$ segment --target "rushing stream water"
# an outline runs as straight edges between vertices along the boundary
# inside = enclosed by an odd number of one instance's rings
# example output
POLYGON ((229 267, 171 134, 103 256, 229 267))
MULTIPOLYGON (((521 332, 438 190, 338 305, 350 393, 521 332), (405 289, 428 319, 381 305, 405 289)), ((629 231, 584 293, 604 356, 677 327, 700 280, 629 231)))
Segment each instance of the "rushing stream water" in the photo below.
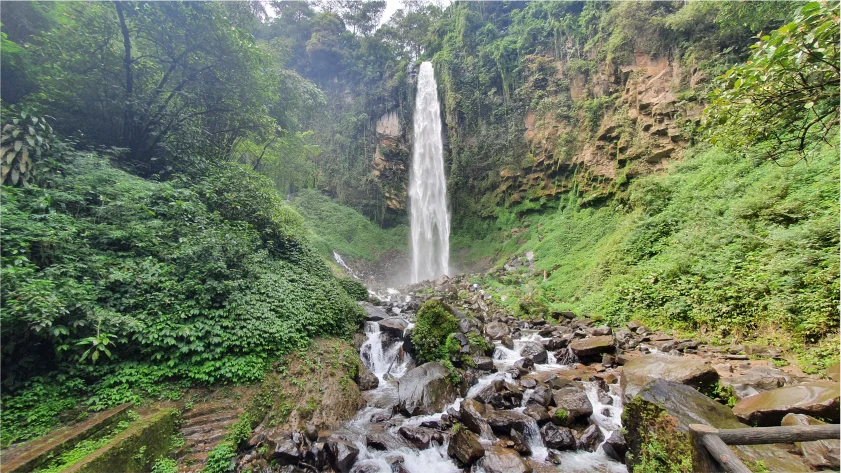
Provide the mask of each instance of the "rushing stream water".
MULTIPOLYGON (((401 457, 403 471, 410 473, 454 473, 462 471, 447 454, 447 442, 432 442, 426 450, 409 447, 399 441, 398 429, 402 426, 418 426, 426 422, 438 421, 449 408, 458 410, 463 398, 459 398, 436 414, 405 418, 400 414, 392 416, 392 407, 398 403, 397 381, 413 366, 413 362, 403 350, 403 340, 385 336, 377 322, 366 322, 366 340, 360 348, 360 356, 366 366, 379 380, 379 387, 365 393, 367 404, 353 419, 347 422, 336 433, 354 443, 360 452, 353 471, 392 473, 395 456, 401 457), (366 436, 375 431, 385 432, 398 440, 393 448, 378 450, 367 447, 366 436)), ((533 460, 546 464, 546 471, 580 472, 627 473, 625 466, 608 458, 599 446, 594 452, 580 451, 559 452, 560 465, 553 465, 547 461, 547 451, 536 421, 524 429, 523 433, 533 460)), ((519 339, 515 340, 513 349, 509 349, 496 342, 493 358, 497 372, 480 377, 467 393, 465 398, 471 398, 499 378, 514 383, 510 374, 504 372, 522 358, 520 351, 528 342, 544 340, 535 331, 523 330, 519 339)), ((590 423, 597 425, 607 439, 613 431, 620 429, 621 396, 612 390, 618 386, 610 385, 609 404, 593 382, 582 382, 586 394, 593 407, 590 423)), ((535 365, 533 372, 573 369, 571 365, 560 364, 550 353, 546 363, 535 365)), ((523 394, 522 405, 525 406, 534 389, 526 389, 523 394)), ((495 438, 481 438, 482 445, 491 446, 495 438)), ((474 465, 470 472, 485 473, 481 466, 474 465)), ((523 412, 523 406, 512 410, 523 412)))
POLYGON ((412 282, 434 279, 449 272, 449 244, 450 220, 447 205, 447 192, 443 158, 442 124, 436 83, 432 63, 427 61, 421 64, 419 73, 414 121, 414 144, 409 186, 412 259, 411 274, 412 282))

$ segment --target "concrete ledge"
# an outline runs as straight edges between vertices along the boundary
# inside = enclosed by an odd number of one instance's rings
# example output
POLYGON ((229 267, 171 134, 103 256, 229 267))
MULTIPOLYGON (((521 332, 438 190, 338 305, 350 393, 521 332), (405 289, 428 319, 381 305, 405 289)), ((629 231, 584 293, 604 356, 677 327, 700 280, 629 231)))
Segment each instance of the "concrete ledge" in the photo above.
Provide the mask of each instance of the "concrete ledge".
POLYGON ((29 473, 50 460, 71 449, 79 442, 92 437, 108 427, 125 418, 128 410, 133 404, 126 403, 111 410, 99 413, 84 421, 75 425, 56 430, 39 439, 13 447, 2 453, 0 460, 3 473, 29 473))
POLYGON ((155 412, 132 423, 127 430, 121 433, 106 445, 66 469, 61 473, 101 473, 105 472, 142 473, 150 471, 157 458, 169 452, 170 448, 170 440, 176 429, 176 422, 179 416, 178 410, 168 409, 155 412))

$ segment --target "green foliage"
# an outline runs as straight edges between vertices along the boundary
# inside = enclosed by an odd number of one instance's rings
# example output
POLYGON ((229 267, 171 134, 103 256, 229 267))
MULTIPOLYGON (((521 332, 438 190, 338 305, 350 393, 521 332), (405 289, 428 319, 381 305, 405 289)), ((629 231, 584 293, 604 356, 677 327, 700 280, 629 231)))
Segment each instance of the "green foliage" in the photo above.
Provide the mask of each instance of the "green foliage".
POLYGON ((367 301, 369 297, 368 290, 365 285, 351 278, 339 278, 338 281, 344 290, 356 301, 367 301))
POLYGON ((304 218, 304 224, 310 231, 314 245, 324 257, 333 260, 333 250, 349 260, 359 259, 372 262, 388 252, 407 252, 408 227, 400 226, 386 230, 381 228, 360 213, 329 198, 314 190, 301 190, 294 199, 293 206, 304 218))
POLYGON ((650 326, 678 328, 723 336, 769 335, 776 343, 795 349, 808 342, 800 359, 816 366, 831 364, 839 356, 830 341, 836 339, 838 320, 838 154, 827 147, 808 164, 785 168, 766 162, 752 162, 716 148, 698 148, 664 174, 635 180, 623 196, 598 207, 581 207, 573 193, 560 200, 557 209, 504 222, 506 227, 473 244, 500 262, 532 250, 535 254, 535 274, 506 272, 506 278, 485 278, 481 283, 496 304, 514 311, 530 289, 553 309, 604 315, 612 325, 638 318, 650 326), (517 240, 505 237, 513 228, 521 229, 517 240), (821 355, 809 355, 817 349, 814 343, 820 343, 821 355), (544 282, 543 270, 550 276, 544 282))
POLYGON ((20 382, 33 375, 53 370, 84 378, 97 392, 87 400, 96 409, 132 400, 143 392, 169 397, 176 395, 167 379, 204 383, 259 380, 268 361, 307 344, 315 335, 349 335, 364 316, 302 235, 299 216, 275 195, 265 180, 242 168, 229 169, 230 175, 215 174, 190 186, 143 181, 115 169, 93 154, 65 151, 57 165, 60 172, 43 176, 44 188, 2 188, 4 206, 2 324, 4 383, 12 389, 2 401, 12 400, 20 382), (78 362, 99 359, 93 367, 78 362))
POLYGON ((566 425, 568 421, 568 413, 564 408, 559 408, 555 411, 554 415, 560 425, 566 425))
POLYGON ((157 459, 152 468, 151 473, 177 473, 178 469, 177 461, 174 459, 166 457, 162 457, 157 459))
POLYGON ((127 429, 131 421, 138 419, 136 415, 129 421, 122 421, 113 426, 108 428, 106 432, 99 433, 93 438, 84 439, 78 443, 71 449, 62 453, 59 457, 53 460, 45 466, 40 467, 35 470, 36 473, 58 473, 66 470, 70 467, 107 444, 123 431, 127 429))
POLYGON ((422 363, 446 358, 447 354, 446 347, 447 337, 458 330, 458 323, 454 316, 448 311, 439 300, 429 300, 418 310, 415 327, 412 332, 412 342, 417 352, 418 361, 422 363))
POLYGON ((35 377, 24 382, 22 387, 16 395, 12 396, 4 394, 2 401, 2 410, 5 424, 0 432, 0 446, 5 449, 11 444, 39 437, 56 427, 64 420, 74 420, 61 418, 64 414, 77 406, 78 402, 78 391, 84 387, 84 382, 78 378, 67 382, 65 377, 54 379, 35 377))
POLYGON ((836 143, 833 132, 839 129, 839 60, 839 25, 838 2, 811 2, 800 7, 792 22, 759 38, 748 61, 735 66, 720 78, 706 113, 706 124, 712 143, 719 143, 730 148, 762 154, 774 160, 785 158, 787 153, 794 151, 801 157, 811 157, 826 143, 836 143))
POLYGON ((230 442, 224 441, 216 446, 209 454, 206 461, 203 473, 226 473, 234 471, 235 464, 233 460, 236 455, 236 450, 230 442))
POLYGON ((36 116, 26 111, 4 110, 4 118, 2 126, 2 141, 0 145, 0 181, 4 184, 25 186, 32 182, 36 173, 36 169, 44 151, 50 151, 52 136, 52 128, 43 116, 36 116))
POLYGON ((692 473, 692 447, 688 434, 679 431, 677 420, 658 407, 641 399, 638 395, 624 409, 622 419, 623 425, 633 424, 636 428, 632 434, 639 437, 628 442, 633 445, 639 445, 639 451, 636 455, 632 455, 633 471, 643 472, 692 473), (634 419, 629 419, 629 412, 633 413, 634 419))

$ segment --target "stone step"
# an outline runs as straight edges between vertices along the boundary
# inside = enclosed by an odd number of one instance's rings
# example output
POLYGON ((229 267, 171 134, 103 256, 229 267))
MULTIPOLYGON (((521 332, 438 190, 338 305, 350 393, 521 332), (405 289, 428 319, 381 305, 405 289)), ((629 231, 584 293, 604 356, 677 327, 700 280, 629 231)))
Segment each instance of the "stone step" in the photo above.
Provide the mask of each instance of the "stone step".
MULTIPOLYGON (((184 425, 187 427, 196 427, 218 422, 219 421, 225 421, 238 418, 243 412, 242 410, 235 410, 231 411, 217 411, 200 416, 193 417, 187 420, 184 425)), ((182 433, 184 430, 182 427, 182 433)))
POLYGON ((209 455, 209 452, 198 452, 189 454, 182 457, 178 460, 178 473, 189 473, 201 471, 205 464, 209 455))
POLYGON ((219 430, 227 430, 227 428, 238 421, 238 416, 232 416, 223 418, 214 422, 210 422, 197 425, 191 425, 186 427, 182 427, 180 431, 184 436, 186 438, 196 434, 213 432, 219 430))
POLYGON ((239 410, 233 403, 227 402, 229 403, 216 403, 203 405, 185 410, 182 414, 182 419, 187 420, 206 415, 222 411, 239 410))

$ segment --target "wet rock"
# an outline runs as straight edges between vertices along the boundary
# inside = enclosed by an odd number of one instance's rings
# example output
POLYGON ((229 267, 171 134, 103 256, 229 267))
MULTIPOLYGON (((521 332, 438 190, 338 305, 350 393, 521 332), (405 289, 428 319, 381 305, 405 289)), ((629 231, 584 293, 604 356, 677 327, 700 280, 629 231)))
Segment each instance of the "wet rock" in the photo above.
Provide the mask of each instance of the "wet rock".
POLYGON ((494 371, 495 367, 493 361, 490 357, 484 356, 473 356, 472 359, 474 364, 477 369, 485 371, 494 371))
POLYGON ((491 339, 496 340, 500 340, 504 337, 510 334, 510 330, 508 326, 504 323, 500 322, 491 322, 485 326, 485 332, 491 339))
POLYGON ((627 444, 624 437, 621 432, 617 430, 618 431, 613 431, 602 446, 604 453, 610 458, 620 463, 624 463, 627 450, 627 444))
POLYGON ((356 303, 364 308, 367 313, 366 320, 374 322, 377 322, 384 319, 389 317, 387 313, 383 309, 372 304, 368 302, 361 301, 356 303))
POLYGON ((580 388, 570 386, 554 391, 553 395, 554 403, 557 408, 566 410, 568 422, 572 424, 578 421, 587 419, 593 412, 593 407, 586 395, 580 388))
POLYGON ((545 326, 538 331, 538 335, 542 337, 550 337, 555 333, 556 329, 553 327, 549 326, 545 326))
POLYGON ((548 407, 552 401, 552 394, 551 390, 544 386, 539 386, 534 389, 526 404, 535 404, 539 405, 543 407, 548 407))
POLYGON ((570 343, 569 347, 572 351, 579 359, 581 358, 599 355, 606 353, 612 353, 615 349, 615 338, 611 335, 604 335, 575 340, 570 343))
POLYGON ((294 443, 290 437, 285 437, 275 444, 276 445, 270 459, 278 461, 281 464, 297 464, 301 458, 301 454, 296 443, 294 443))
POLYGON ((329 462, 334 469, 341 473, 348 473, 351 469, 360 451, 350 442, 343 439, 335 438, 331 438, 326 441, 327 458, 329 462))
POLYGON ((626 326, 630 331, 635 332, 641 327, 645 327, 638 321, 633 320, 635 321, 626 322, 626 326))
POLYGON ((718 380, 718 373, 709 363, 696 358, 672 356, 661 354, 651 354, 632 359, 623 366, 623 374, 621 378, 621 385, 626 401, 630 400, 647 384, 654 379, 663 379, 684 384, 703 390, 711 389, 718 380))
POLYGON ((782 387, 793 383, 794 379, 789 375, 776 368, 759 366, 751 368, 737 376, 725 378, 721 379, 721 384, 725 386, 729 386, 733 388, 737 399, 742 399, 750 396, 782 387))
POLYGON ((429 447, 436 433, 436 431, 432 429, 424 427, 406 426, 398 428, 398 433, 412 445, 416 448, 422 450, 429 447))
MULTIPOLYGON (((688 440, 688 425, 695 423, 705 424, 719 429, 744 428, 730 409, 702 394, 695 389, 677 382, 656 378, 642 389, 634 400, 626 404, 623 415, 623 426, 626 431, 625 437, 629 453, 635 458, 639 458, 641 444, 645 434, 652 434, 655 429, 662 429, 664 425, 671 425, 673 430, 665 431, 660 430, 660 435, 674 437, 676 444, 685 444, 688 440), (674 421, 659 422, 654 426, 650 421, 651 411, 658 412, 665 411, 664 415, 670 416, 674 421)), ((732 446, 733 451, 745 462, 753 462, 762 460, 769 471, 804 472, 811 470, 800 457, 774 445, 755 445, 753 446, 732 446)))
POLYGON ((491 446, 485 453, 481 460, 477 464, 484 469, 486 473, 528 473, 530 470, 517 452, 511 449, 497 446, 491 446))
POLYGON ((612 367, 615 363, 615 357, 612 355, 608 354, 604 354, 602 357, 602 365, 607 368, 608 368, 612 367))
POLYGON ((571 430, 565 427, 559 427, 552 423, 547 423, 540 430, 542 436, 547 447, 558 450, 567 450, 574 449, 576 445, 576 440, 571 430))
POLYGON ((421 365, 407 372, 398 382, 399 411, 409 416, 434 414, 443 410, 444 406, 453 402, 457 396, 457 389, 450 383, 449 372, 441 363, 433 362, 421 365))
POLYGON ((532 452, 526 441, 525 437, 520 433, 513 429, 512 429, 508 436, 511 446, 514 450, 522 455, 528 456, 532 454, 532 452))
POLYGON ((514 344, 513 339, 509 336, 505 336, 500 339, 501 343, 505 348, 513 350, 514 346, 514 344))
POLYGON ((476 394, 476 398, 485 404, 489 404, 498 409, 511 409, 520 406, 523 396, 522 390, 516 385, 497 379, 476 394))
POLYGON ((548 357, 546 349, 541 343, 537 342, 524 342, 520 354, 524 357, 532 359, 536 363, 546 363, 548 357))
POLYGON ((407 329, 409 325, 408 321, 402 318, 394 317, 389 317, 378 322, 381 332, 383 333, 392 340, 397 340, 403 338, 404 332, 407 329))
MULTIPOLYGON (((841 465, 841 441, 837 440, 825 440, 794 443, 801 451, 803 456, 810 465, 816 469, 828 468, 838 470, 841 465)), ((782 426, 798 426, 821 425, 826 423, 807 415, 799 414, 787 414, 782 421, 782 426)))
POLYGON ((592 336, 603 336, 610 335, 613 333, 611 327, 610 327, 606 325, 602 325, 596 327, 592 329, 591 330, 590 332, 592 336))
POLYGON ((546 350, 550 351, 554 351, 559 349, 564 348, 568 345, 570 339, 566 338, 553 337, 547 340, 544 340, 541 342, 546 350))
POLYGON ((465 429, 460 429, 453 437, 448 447, 447 451, 448 455, 456 460, 460 467, 464 468, 468 467, 484 455, 484 449, 481 444, 477 435, 472 431, 465 429))
POLYGON ((521 388, 522 387, 526 389, 532 389, 536 387, 537 385, 537 381, 532 378, 526 378, 520 381, 521 388))
POLYGON ((613 404, 613 399, 609 394, 608 392, 599 390, 597 394, 598 399, 600 403, 608 406, 613 404))
POLYGON ((533 359, 526 357, 528 358, 523 358, 516 361, 511 367, 523 370, 527 373, 534 368, 535 363, 533 359))
POLYGON ((550 416, 547 409, 545 407, 535 404, 530 404, 524 409, 523 413, 528 416, 534 419, 537 423, 542 425, 550 420, 550 416))
POLYGON ((787 413, 803 414, 830 420, 837 424, 839 420, 839 384, 834 382, 820 381, 815 381, 768 391, 743 399, 734 406, 733 413, 741 420, 751 425, 762 426, 778 426, 787 413))
POLYGON ((324 470, 327 466, 327 449, 325 443, 321 442, 316 442, 311 445, 304 455, 304 462, 314 467, 319 470, 324 470))
POLYGON ((592 453, 598 446, 604 438, 602 433, 598 426, 595 425, 591 425, 581 433, 576 440, 576 448, 579 450, 585 450, 592 453))
POLYGON ((488 439, 492 438, 492 434, 491 429, 488 423, 485 419, 486 410, 484 405, 474 399, 466 399, 460 403, 460 419, 463 425, 473 432, 484 438, 488 439))
POLYGON ((503 410, 498 410, 487 413, 486 418, 493 431, 499 434, 508 434, 512 428, 522 433, 527 425, 535 421, 532 418, 524 414, 515 411, 503 410))
POLYGON ((372 373, 362 364, 360 364, 356 382, 357 381, 360 390, 364 391, 374 389, 378 387, 379 383, 379 379, 372 373))
POLYGON ((366 446, 375 450, 386 451, 390 451, 407 446, 407 443, 401 438, 386 430, 378 430, 370 429, 366 434, 365 442, 366 446))

